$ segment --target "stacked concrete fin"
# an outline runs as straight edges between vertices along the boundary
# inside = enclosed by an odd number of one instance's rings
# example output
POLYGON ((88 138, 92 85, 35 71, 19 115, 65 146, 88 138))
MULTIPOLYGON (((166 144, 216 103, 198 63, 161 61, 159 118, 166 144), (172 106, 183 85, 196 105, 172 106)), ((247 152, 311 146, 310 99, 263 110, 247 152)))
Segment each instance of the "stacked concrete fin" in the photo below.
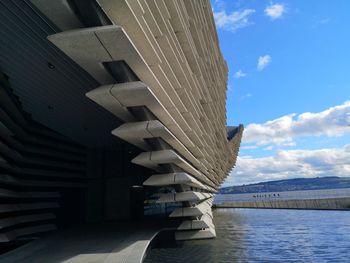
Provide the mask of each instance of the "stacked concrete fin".
MULTIPOLYGON (((67 30, 65 25, 64 32, 49 36, 49 40, 96 79, 102 85, 85 95, 126 123, 112 131, 114 135, 146 151, 133 158, 133 163, 152 169, 157 173, 145 181, 144 185, 158 187, 168 185, 174 187, 174 192, 160 196, 159 202, 182 202, 184 207, 181 211, 175 210, 173 216, 185 218, 176 235, 178 240, 216 237, 212 222, 211 205, 213 195, 234 166, 238 152, 243 127, 239 125, 234 135, 228 136, 226 128, 226 90, 228 69, 219 48, 211 7, 208 0, 178 0, 174 1, 142 0, 122 0, 118 1, 98 0, 99 5, 113 25, 67 30), (136 77, 121 83, 106 64, 123 61, 136 77)), ((62 25, 59 16, 50 19, 62 25)), ((72 16, 71 11, 66 17, 72 16)))
POLYGON ((85 186, 81 179, 85 177, 86 161, 84 149, 74 144, 62 136, 32 121, 21 109, 19 102, 12 93, 5 76, 0 71, 0 194, 0 245, 16 242, 20 239, 31 239, 44 232, 56 230, 56 212, 60 209, 61 190, 69 188, 80 188, 85 186))

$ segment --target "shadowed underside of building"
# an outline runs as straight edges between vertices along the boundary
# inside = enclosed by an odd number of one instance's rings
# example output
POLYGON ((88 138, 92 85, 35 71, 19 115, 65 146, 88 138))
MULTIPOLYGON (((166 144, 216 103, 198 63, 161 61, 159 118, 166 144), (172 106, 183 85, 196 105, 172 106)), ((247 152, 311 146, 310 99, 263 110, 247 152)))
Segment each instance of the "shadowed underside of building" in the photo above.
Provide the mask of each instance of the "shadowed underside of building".
POLYGON ((235 127, 226 127, 226 108, 227 66, 220 51, 210 3, 206 0, 195 1, 121 0, 56 0, 5 0, 0 2, 0 139, 0 240, 3 249, 20 245, 22 241, 35 237, 41 233, 86 222, 90 223, 135 218, 165 210, 171 221, 176 222, 175 238, 179 240, 215 237, 211 208, 213 195, 235 164, 243 129, 242 125, 235 127))

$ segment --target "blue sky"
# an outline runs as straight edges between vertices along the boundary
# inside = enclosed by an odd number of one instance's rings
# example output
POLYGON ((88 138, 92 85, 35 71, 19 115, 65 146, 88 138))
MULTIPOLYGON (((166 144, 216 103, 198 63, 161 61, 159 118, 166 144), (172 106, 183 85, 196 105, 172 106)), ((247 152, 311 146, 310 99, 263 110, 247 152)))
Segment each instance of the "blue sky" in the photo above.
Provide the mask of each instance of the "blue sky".
POLYGON ((350 1, 346 0, 325 1, 317 0, 270 1, 256 0, 211 0, 217 27, 221 49, 229 67, 229 78, 227 108, 227 125, 243 123, 246 129, 237 166, 226 181, 225 185, 248 183, 285 178, 325 176, 350 176, 350 90, 350 1))

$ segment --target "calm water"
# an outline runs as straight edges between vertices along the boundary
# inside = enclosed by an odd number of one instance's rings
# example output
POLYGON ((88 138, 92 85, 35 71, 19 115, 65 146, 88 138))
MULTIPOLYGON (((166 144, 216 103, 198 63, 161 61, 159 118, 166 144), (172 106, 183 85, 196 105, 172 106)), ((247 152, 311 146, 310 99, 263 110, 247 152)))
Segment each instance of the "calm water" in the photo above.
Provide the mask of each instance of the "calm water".
POLYGON ((150 250, 145 262, 159 263, 182 262, 190 263, 223 262, 311 262, 319 263, 324 262, 350 262, 350 211, 322 211, 300 210, 254 209, 219 209, 214 211, 214 221, 216 226, 217 238, 213 240, 189 241, 171 244, 163 244, 150 250))

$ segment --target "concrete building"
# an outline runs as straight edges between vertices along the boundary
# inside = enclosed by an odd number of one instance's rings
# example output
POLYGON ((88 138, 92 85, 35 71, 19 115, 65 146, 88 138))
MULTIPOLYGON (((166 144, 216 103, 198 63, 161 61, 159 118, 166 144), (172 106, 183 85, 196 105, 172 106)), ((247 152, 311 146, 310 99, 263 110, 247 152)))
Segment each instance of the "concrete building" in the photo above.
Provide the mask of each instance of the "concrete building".
POLYGON ((0 84, 0 185, 0 244, 12 244, 31 236, 78 223, 111 221, 143 216, 144 203, 160 206, 173 203, 168 220, 176 218, 178 223, 175 237, 179 240, 215 237, 211 208, 213 195, 235 164, 244 126, 226 127, 226 96, 228 68, 220 50, 211 7, 208 0, 54 0, 5 0, 0 2, 0 84))

